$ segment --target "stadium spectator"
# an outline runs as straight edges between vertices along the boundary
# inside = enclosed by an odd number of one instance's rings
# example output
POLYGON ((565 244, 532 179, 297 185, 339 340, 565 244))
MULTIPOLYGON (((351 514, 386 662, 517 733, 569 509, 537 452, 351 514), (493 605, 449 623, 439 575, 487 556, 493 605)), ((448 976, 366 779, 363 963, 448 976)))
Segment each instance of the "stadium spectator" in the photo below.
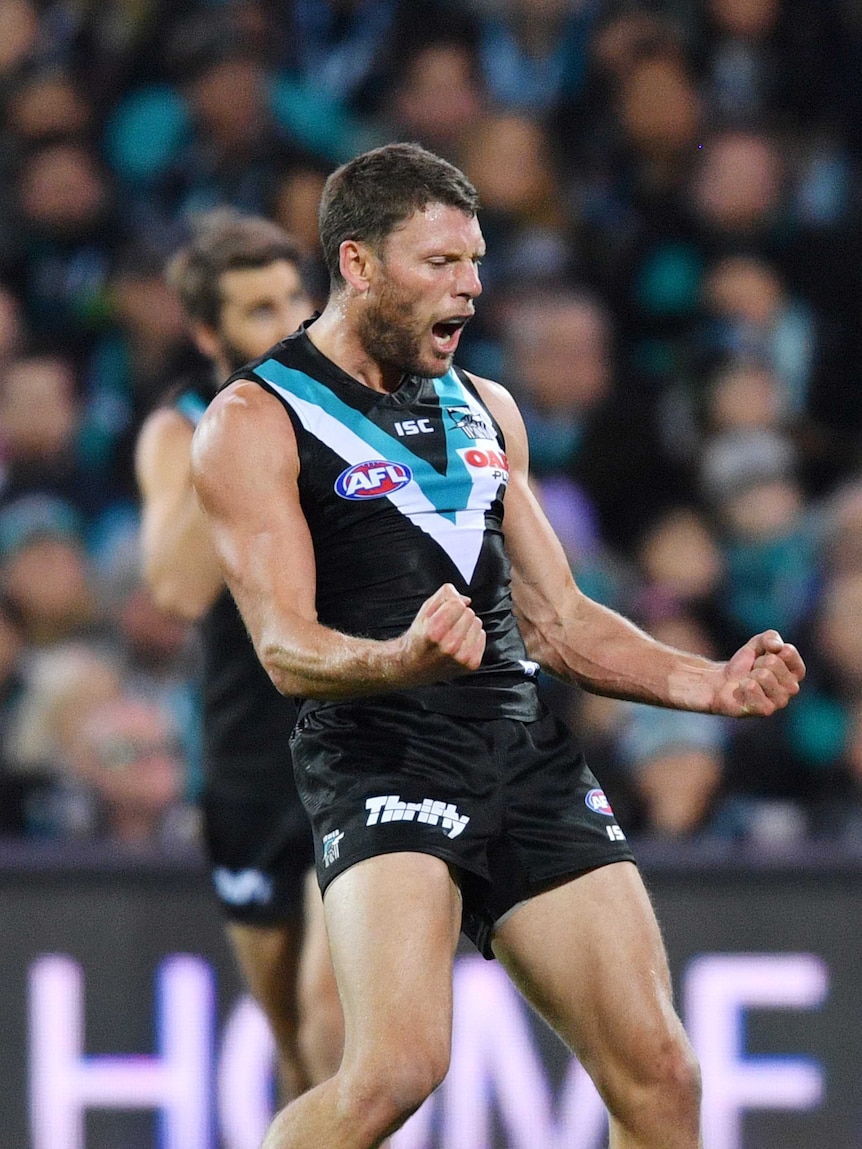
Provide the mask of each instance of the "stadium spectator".
POLYGON ((483 230, 488 246, 487 256, 483 262, 483 287, 490 292, 516 277, 520 280, 553 283, 572 275, 576 259, 573 241, 572 213, 567 207, 563 185, 555 166, 551 141, 541 122, 525 114, 491 112, 479 117, 465 138, 462 154, 466 173, 477 188, 483 207, 483 230))
POLYGON ((41 143, 21 159, 16 186, 18 214, 15 250, 10 253, 7 266, 9 281, 19 293, 32 332, 63 345, 65 353, 82 363, 106 320, 108 278, 121 235, 111 179, 91 149, 81 142, 61 141, 41 143))
POLYGON ((11 501, 0 510, 0 588, 18 613, 29 644, 44 646, 97 629, 100 620, 95 580, 86 555, 79 517, 70 505, 50 495, 28 494, 11 501))
POLYGON ((790 440, 771 431, 735 431, 717 435, 708 442, 702 457, 701 480, 704 495, 714 512, 724 555, 726 575, 722 594, 730 631, 739 634, 751 627, 754 620, 769 617, 776 628, 787 633, 798 633, 812 606, 817 588, 817 535, 798 477, 798 458, 790 440))
POLYGON ((478 23, 478 53, 485 85, 493 102, 501 107, 540 115, 575 108, 585 84, 589 38, 601 5, 591 0, 574 3, 569 0, 504 0, 487 6, 478 23))
POLYGON ((487 95, 483 87, 475 56, 469 44, 451 35, 422 44, 402 62, 395 75, 391 97, 391 114, 386 133, 390 139, 402 138, 417 141, 454 162, 462 160, 468 132, 486 105, 487 95))
POLYGON ((602 301, 590 291, 573 290, 530 292, 506 308, 507 355, 504 377, 518 396, 530 438, 532 467, 539 480, 550 474, 566 474, 581 487, 596 510, 602 536, 609 544, 626 550, 648 513, 661 508, 675 497, 673 465, 663 457, 653 411, 619 371, 614 354, 614 333, 612 316, 602 301))

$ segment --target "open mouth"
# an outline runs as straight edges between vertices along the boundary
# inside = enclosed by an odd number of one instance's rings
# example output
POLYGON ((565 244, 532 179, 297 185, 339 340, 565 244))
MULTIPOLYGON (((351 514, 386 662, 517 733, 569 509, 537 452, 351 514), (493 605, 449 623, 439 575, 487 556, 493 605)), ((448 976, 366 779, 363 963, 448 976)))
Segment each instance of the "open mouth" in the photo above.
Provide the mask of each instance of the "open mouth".
POLYGON ((460 316, 438 322, 432 326, 432 334, 439 350, 445 354, 450 354, 457 348, 461 332, 470 316, 460 316))

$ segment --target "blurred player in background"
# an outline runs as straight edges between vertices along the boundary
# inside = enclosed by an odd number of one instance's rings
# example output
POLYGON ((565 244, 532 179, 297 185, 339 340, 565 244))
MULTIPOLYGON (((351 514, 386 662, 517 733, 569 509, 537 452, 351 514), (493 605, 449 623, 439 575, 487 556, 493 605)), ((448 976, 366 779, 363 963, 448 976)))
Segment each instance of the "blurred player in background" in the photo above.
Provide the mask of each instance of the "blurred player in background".
POLYGON ((299 249, 285 232, 270 221, 224 209, 199 216, 191 241, 169 263, 167 274, 187 313, 194 342, 210 365, 199 377, 179 381, 144 422, 137 444, 136 470, 142 501, 142 551, 145 576, 160 607, 199 625, 203 646, 203 742, 204 748, 203 831, 214 887, 227 918, 227 931, 248 986, 266 1014, 277 1043, 281 1087, 289 1098, 334 1073, 340 1058, 342 1035, 341 1012, 331 969, 320 895, 312 875, 313 845, 309 823, 296 794, 288 743, 295 719, 294 705, 278 693, 259 663, 229 591, 225 587, 190 478, 190 447, 195 427, 221 381, 293 331, 313 310, 302 276, 299 249))

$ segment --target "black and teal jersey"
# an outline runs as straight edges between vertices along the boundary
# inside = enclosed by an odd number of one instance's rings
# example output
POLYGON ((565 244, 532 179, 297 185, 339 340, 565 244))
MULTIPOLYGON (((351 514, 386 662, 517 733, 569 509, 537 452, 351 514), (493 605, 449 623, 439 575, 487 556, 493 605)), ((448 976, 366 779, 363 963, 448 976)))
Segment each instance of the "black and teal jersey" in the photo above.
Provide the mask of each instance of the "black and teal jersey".
POLYGON ((321 624, 351 635, 387 640, 406 631, 423 602, 447 581, 468 596, 486 631, 487 647, 480 669, 452 681, 410 691, 429 709, 460 716, 533 718, 539 713, 534 680, 538 666, 529 660, 512 611, 509 564, 502 539, 503 501, 509 473, 502 433, 466 375, 454 368, 438 379, 406 376, 394 394, 373 392, 318 352, 303 329, 236 374, 256 381, 281 400, 292 422, 299 447, 299 494, 313 542, 317 577, 317 612, 321 624))
MULTIPOLYGON (((247 786, 265 781, 273 798, 282 791, 291 796, 293 788, 288 742, 296 717, 295 703, 279 694, 261 665, 230 591, 225 588, 199 623, 202 651, 203 754, 207 785, 244 793, 247 786)), ((191 380, 175 388, 165 401, 196 427, 217 389, 209 379, 191 380)))

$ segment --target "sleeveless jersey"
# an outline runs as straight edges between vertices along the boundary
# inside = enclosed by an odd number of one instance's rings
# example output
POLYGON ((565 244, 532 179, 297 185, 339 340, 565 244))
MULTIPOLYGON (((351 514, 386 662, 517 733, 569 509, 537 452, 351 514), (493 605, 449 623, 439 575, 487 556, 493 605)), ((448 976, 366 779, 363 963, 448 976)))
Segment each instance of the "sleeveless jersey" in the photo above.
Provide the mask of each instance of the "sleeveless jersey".
MULTIPOLYGON (((295 705, 277 691, 260 663, 230 592, 225 587, 199 624, 203 653, 203 725, 204 759, 208 783, 217 778, 224 784, 241 785, 266 770, 273 787, 280 778, 284 787, 292 787, 288 742, 296 717, 295 705), (279 768, 272 772, 274 760, 279 768)), ((175 390, 171 405, 196 427, 215 391, 215 387, 195 380, 175 390)))
POLYGON ((535 719, 539 712, 535 682, 538 665, 529 661, 512 611, 509 564, 502 541, 503 498, 509 474, 501 432, 467 376, 454 368, 438 379, 406 376, 393 394, 375 392, 344 372, 316 349, 303 328, 231 378, 252 378, 281 401, 292 422, 299 450, 299 494, 313 543, 317 572, 316 605, 320 623, 346 634, 386 640, 407 630, 423 601, 448 581, 470 598, 488 639, 481 668, 459 678, 407 692, 429 710, 466 717, 535 719))

